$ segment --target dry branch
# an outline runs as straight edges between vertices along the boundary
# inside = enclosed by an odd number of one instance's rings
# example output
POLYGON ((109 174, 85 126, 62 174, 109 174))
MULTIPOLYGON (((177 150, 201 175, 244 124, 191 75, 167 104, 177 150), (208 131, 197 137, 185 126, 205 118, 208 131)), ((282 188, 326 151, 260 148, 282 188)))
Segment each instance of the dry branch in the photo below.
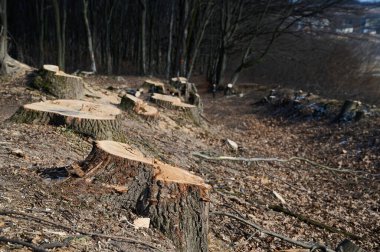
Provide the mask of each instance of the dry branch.
MULTIPOLYGON (((159 251, 162 251, 153 245, 147 242, 138 240, 136 239, 123 236, 116 236, 103 234, 99 233, 91 232, 67 226, 60 223, 55 222, 38 217, 28 214, 21 212, 11 210, 1 209, 0 210, 0 215, 3 215, 15 217, 24 218, 37 222, 41 224, 47 224, 73 233, 77 233, 88 236, 95 237, 107 238, 112 240, 116 240, 143 245, 152 249, 159 251)), ((46 250, 42 249, 41 252, 46 252, 46 250)))
POLYGON ((23 241, 16 239, 11 239, 1 236, 0 237, 0 242, 7 242, 9 243, 18 244, 29 248, 33 250, 31 251, 38 252, 48 252, 48 251, 41 247, 34 245, 34 244, 23 241))
POLYGON ((278 205, 272 205, 274 206, 269 206, 269 208, 275 211, 284 213, 285 214, 296 218, 301 221, 305 222, 307 224, 315 226, 326 230, 330 232, 336 233, 340 233, 352 239, 357 240, 361 239, 361 237, 344 230, 339 229, 325 224, 309 218, 303 215, 295 213, 291 211, 290 210, 278 205))
POLYGON ((277 233, 267 230, 260 226, 245 219, 235 215, 229 213, 221 212, 210 212, 211 215, 217 215, 226 216, 232 218, 252 227, 258 230, 262 233, 278 238, 285 241, 299 246, 305 248, 315 251, 317 249, 321 249, 326 251, 327 252, 335 252, 335 251, 325 247, 325 246, 318 244, 314 244, 298 241, 277 233))

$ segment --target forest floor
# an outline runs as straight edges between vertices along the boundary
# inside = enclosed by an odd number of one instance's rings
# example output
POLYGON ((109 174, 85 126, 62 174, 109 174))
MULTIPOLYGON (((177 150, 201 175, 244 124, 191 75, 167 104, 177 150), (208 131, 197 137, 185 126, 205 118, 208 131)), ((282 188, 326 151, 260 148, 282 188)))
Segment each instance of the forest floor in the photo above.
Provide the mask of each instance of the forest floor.
MULTIPOLYGON (((219 92, 214 100, 205 85, 198 85, 204 104, 204 116, 207 120, 203 126, 197 126, 182 118, 174 112, 160 108, 160 117, 157 122, 146 122, 136 115, 125 114, 124 123, 129 144, 138 148, 145 154, 190 171, 202 177, 212 186, 210 210, 234 214, 265 228, 296 240, 323 244, 333 249, 344 239, 348 238, 367 251, 380 251, 380 177, 369 174, 380 174, 380 117, 365 118, 357 122, 342 124, 332 124, 330 117, 311 120, 303 118, 294 118, 271 107, 254 105, 273 87, 251 84, 245 86, 245 95, 226 97, 219 92), (359 173, 333 171, 301 161, 287 162, 250 162, 207 160, 194 156, 192 152, 200 152, 215 156, 223 155, 227 156, 277 158, 303 157, 329 167, 363 171, 359 173), (275 210, 274 206, 280 206, 292 212, 340 230, 344 230, 359 237, 353 238, 339 232, 332 232, 275 210), (236 152, 226 144, 226 138, 234 141, 240 146, 236 152)), ((27 87, 23 78, 0 82, 0 237, 26 241, 41 246, 58 242, 57 247, 48 251, 157 251, 137 241, 152 245, 162 251, 176 251, 171 242, 153 228, 135 229, 131 224, 137 216, 117 204, 117 195, 104 192, 82 193, 64 183, 69 179, 63 169, 74 162, 82 160, 90 153, 92 139, 82 137, 63 127, 17 124, 5 120, 23 104, 48 99, 46 95, 27 87), (82 234, 79 230, 125 238, 91 236, 82 234), (22 213, 49 221, 39 221, 16 213, 22 213), (1 214, 4 210, 16 212, 12 214, 1 214)), ((210 215, 209 251, 279 251, 299 247, 264 234, 243 223, 225 216, 210 215)), ((93 76, 85 79, 90 85, 105 88, 112 86, 107 92, 140 85, 145 78, 124 76, 120 78, 93 76)), ((0 242, 0 251, 29 251, 26 247, 12 243, 0 242)))

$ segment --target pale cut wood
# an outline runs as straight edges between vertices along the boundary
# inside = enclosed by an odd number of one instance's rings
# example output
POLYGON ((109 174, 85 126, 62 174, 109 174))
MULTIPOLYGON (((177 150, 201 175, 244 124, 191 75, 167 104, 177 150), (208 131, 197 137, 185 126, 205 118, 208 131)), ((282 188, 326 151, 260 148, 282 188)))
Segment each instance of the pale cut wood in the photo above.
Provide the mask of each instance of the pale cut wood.
POLYGON ((140 115, 147 120, 156 120, 159 114, 157 108, 154 107, 149 105, 142 100, 132 95, 128 94, 124 95, 121 100, 120 106, 123 110, 132 111, 139 115, 140 115))
POLYGON ((20 123, 43 124, 47 124, 59 126, 62 125, 67 127, 79 133, 90 136, 96 139, 110 139, 124 141, 124 135, 121 129, 121 111, 117 108, 111 105, 98 104, 90 102, 75 100, 54 100, 23 105, 9 120, 20 123))
POLYGON ((58 66, 54 65, 44 65, 38 72, 38 76, 34 78, 33 85, 36 87, 61 99, 80 99, 84 97, 85 90, 84 89, 84 82, 82 78, 77 76, 67 74, 62 71, 60 71, 58 66))
POLYGON ((138 214, 150 218, 152 226, 158 229, 172 240, 177 247, 177 251, 208 251, 207 241, 209 205, 209 191, 211 187, 205 183, 203 179, 187 171, 144 156, 141 152, 126 144, 113 141, 98 141, 93 144, 93 149, 81 166, 81 170, 84 174, 78 181, 89 181, 100 186, 111 185, 122 193, 118 202, 125 208, 130 208, 138 214))

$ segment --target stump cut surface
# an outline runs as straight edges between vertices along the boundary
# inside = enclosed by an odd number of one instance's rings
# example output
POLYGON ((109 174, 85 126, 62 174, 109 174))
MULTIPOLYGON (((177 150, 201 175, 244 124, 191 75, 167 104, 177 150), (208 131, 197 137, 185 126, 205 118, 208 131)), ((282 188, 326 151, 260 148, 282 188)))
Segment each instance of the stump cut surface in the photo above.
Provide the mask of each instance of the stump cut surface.
POLYGON ((58 126, 63 125, 68 127, 79 133, 91 136, 96 139, 106 139, 123 140, 123 134, 121 130, 121 124, 120 120, 121 116, 121 111, 117 108, 111 105, 98 104, 90 102, 75 100, 53 100, 51 101, 47 101, 23 105, 10 119, 10 120, 21 123, 46 124, 54 125, 58 126))

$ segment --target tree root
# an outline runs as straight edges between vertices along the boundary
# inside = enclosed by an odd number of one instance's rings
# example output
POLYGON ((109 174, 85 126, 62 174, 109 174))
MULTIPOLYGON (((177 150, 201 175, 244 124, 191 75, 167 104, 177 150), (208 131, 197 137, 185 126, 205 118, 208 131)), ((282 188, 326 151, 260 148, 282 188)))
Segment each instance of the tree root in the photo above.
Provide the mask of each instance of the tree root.
MULTIPOLYGON (((95 237, 105 238, 117 241, 120 241, 142 245, 157 251, 161 251, 160 249, 156 247, 152 244, 132 238, 127 237, 123 236, 116 236, 103 234, 99 233, 91 232, 74 228, 58 223, 28 214, 21 212, 10 210, 0 209, 0 215, 3 215, 12 216, 16 218, 21 217, 38 222, 42 224, 48 224, 52 226, 54 226, 73 233, 77 233, 88 236, 95 237)), ((36 250, 34 251, 43 252, 47 252, 46 250, 40 247, 35 247, 43 250, 36 250)), ((33 246, 35 245, 31 244, 29 244, 33 246)))
POLYGON ((311 251, 315 251, 319 250, 329 252, 335 252, 335 251, 324 246, 319 244, 314 244, 298 241, 277 233, 267 230, 260 226, 245 219, 235 215, 229 213, 221 212, 210 212, 211 215, 217 215, 226 216, 232 218, 241 222, 258 230, 262 233, 278 238, 285 241, 299 246, 305 248, 309 249, 311 251))
POLYGON ((355 170, 345 169, 333 168, 325 165, 319 164, 313 161, 306 158, 300 157, 290 157, 289 159, 271 158, 248 158, 240 157, 224 156, 220 156, 214 157, 203 154, 199 152, 193 152, 192 155, 201 158, 208 160, 224 161, 234 161, 255 162, 273 162, 288 163, 290 162, 300 160, 298 161, 303 161, 315 167, 317 167, 334 172, 347 173, 359 174, 359 173, 368 175, 373 176, 380 176, 380 174, 375 174, 369 173, 365 171, 355 170))

